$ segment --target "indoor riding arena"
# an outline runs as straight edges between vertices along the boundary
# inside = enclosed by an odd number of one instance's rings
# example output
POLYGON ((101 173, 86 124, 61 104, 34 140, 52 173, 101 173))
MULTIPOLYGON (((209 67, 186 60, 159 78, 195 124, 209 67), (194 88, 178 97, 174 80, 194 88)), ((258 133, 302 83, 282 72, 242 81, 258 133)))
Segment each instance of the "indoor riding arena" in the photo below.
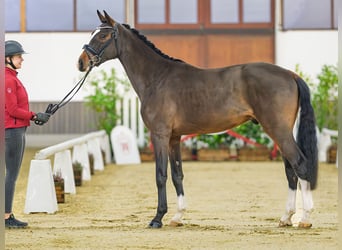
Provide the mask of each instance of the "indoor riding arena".
MULTIPOLYGON (((24 250, 55 249, 311 249, 337 249, 338 220, 337 215, 337 199, 338 171, 335 164, 320 163, 317 189, 313 192, 314 210, 311 216, 313 226, 309 229, 296 229, 297 214, 293 216, 294 227, 278 228, 279 218, 283 214, 287 193, 287 182, 282 161, 251 162, 231 161, 212 162, 198 161, 187 161, 183 163, 184 171, 184 184, 187 207, 184 217, 184 225, 180 227, 172 227, 167 225, 176 211, 176 195, 169 176, 167 185, 169 209, 163 220, 164 226, 160 229, 148 229, 148 224, 154 215, 157 204, 157 189, 155 185, 155 169, 153 161, 135 165, 106 165, 103 171, 95 171, 90 181, 84 181, 75 194, 65 194, 65 203, 59 203, 57 212, 53 214, 41 213, 23 214, 30 163, 38 149, 27 149, 18 181, 14 206, 14 213, 29 223, 29 228, 22 230, 6 230, 6 249, 24 250)), ((300 195, 297 195, 297 207, 301 209, 300 195)))

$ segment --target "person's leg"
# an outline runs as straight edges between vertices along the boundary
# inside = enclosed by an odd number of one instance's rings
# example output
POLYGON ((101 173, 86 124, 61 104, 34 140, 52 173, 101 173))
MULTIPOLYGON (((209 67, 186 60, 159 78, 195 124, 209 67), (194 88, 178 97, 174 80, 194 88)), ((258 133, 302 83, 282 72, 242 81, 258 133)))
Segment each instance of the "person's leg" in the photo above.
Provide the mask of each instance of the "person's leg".
POLYGON ((5 212, 6 226, 7 222, 14 222, 14 224, 18 224, 24 226, 19 221, 15 220, 12 214, 12 208, 16 182, 20 169, 23 157, 25 146, 25 137, 26 127, 21 128, 7 129, 5 131, 5 161, 6 165, 5 188, 5 212), (6 220, 11 219, 11 221, 6 220))

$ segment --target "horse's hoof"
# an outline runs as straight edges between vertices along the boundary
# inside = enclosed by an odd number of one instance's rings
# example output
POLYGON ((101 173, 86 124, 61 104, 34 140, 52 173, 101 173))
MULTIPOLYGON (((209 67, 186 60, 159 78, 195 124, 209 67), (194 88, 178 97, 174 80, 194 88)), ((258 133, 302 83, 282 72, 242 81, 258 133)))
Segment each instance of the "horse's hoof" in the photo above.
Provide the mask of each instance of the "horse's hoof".
POLYGON ((308 222, 299 222, 298 227, 299 228, 303 228, 307 229, 312 227, 312 224, 308 222))
POLYGON ((162 227, 162 223, 160 222, 155 221, 151 221, 149 225, 149 228, 161 228, 162 227))
POLYGON ((180 221, 175 221, 171 220, 169 225, 173 227, 179 227, 185 225, 180 221))
POLYGON ((291 227, 292 226, 292 222, 289 220, 284 221, 280 220, 279 223, 279 227, 291 227))

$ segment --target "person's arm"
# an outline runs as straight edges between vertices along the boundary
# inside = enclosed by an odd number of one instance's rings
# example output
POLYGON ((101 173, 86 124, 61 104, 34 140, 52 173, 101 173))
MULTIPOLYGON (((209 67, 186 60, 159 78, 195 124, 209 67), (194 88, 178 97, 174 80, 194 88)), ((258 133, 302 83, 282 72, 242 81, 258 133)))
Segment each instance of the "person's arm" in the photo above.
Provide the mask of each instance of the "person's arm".
POLYGON ((11 79, 7 80, 6 79, 5 90, 5 102, 6 108, 10 115, 13 117, 25 120, 33 120, 34 116, 36 115, 34 112, 18 107, 18 101, 17 84, 15 80, 11 79))

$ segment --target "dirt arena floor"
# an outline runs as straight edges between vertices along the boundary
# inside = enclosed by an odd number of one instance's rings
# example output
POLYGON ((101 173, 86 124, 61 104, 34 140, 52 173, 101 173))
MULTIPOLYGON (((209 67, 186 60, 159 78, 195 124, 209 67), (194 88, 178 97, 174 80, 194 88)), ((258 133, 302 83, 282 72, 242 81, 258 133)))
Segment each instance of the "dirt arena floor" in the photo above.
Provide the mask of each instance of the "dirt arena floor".
MULTIPOLYGON (((315 209, 312 215, 313 228, 309 229, 287 228, 278 228, 278 220, 284 211, 287 194, 287 184, 282 162, 184 162, 184 179, 187 208, 183 227, 169 227, 168 223, 176 210, 176 195, 170 179, 168 181, 168 191, 169 211, 163 219, 164 227, 160 229, 149 229, 147 225, 155 214, 157 202, 157 192, 154 179, 155 173, 153 162, 127 166, 107 165, 104 171, 96 171, 91 180, 83 183, 82 187, 77 187, 77 194, 73 195, 67 194, 65 203, 58 205, 59 209, 55 214, 38 213, 34 214, 23 214, 29 167, 30 161, 37 149, 26 150, 25 159, 17 185, 14 206, 14 212, 17 217, 28 222, 30 226, 25 230, 6 229, 6 249, 24 250, 57 249, 215 249, 325 249, 337 249, 338 222, 337 217, 337 196, 338 172, 334 164, 320 164, 318 189, 313 193, 315 209)), ((301 207, 301 200, 296 203, 301 207)), ((293 218, 298 221, 298 215, 293 218)))

